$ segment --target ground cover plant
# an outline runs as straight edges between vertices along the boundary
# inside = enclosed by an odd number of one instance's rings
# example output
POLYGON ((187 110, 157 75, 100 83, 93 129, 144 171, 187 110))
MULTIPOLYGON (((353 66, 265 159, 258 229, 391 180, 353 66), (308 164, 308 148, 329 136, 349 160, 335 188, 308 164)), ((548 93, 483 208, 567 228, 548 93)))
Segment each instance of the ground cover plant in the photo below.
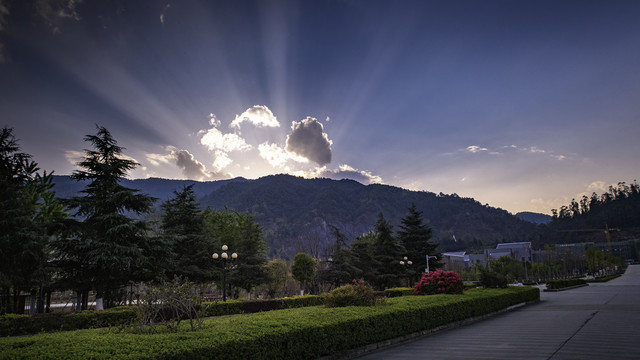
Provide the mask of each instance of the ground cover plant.
POLYGON ((535 288, 517 287, 505 289, 472 289, 461 295, 404 296, 389 299, 380 306, 326 308, 322 306, 289 309, 238 316, 206 319, 200 331, 188 331, 188 324, 183 324, 184 332, 135 333, 135 328, 119 329, 81 330, 69 333, 41 334, 29 337, 7 338, 0 339, 0 359, 58 359, 62 358, 83 359, 207 359, 213 357, 221 359, 248 359, 315 358, 338 353, 369 344, 433 328, 453 322, 497 311, 522 302, 539 300, 539 290, 535 288))

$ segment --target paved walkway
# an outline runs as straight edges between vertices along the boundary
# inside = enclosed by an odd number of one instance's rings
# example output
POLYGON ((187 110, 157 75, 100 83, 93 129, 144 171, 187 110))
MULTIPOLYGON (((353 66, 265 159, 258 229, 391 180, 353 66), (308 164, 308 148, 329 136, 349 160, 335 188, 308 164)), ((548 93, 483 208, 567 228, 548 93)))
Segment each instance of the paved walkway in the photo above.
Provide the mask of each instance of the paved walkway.
POLYGON ((428 336, 417 340, 363 356, 358 360, 387 359, 547 359, 553 360, 568 359, 593 360, 610 359, 640 359, 640 265, 631 265, 623 276, 608 282, 559 292, 541 292, 541 302, 506 313, 466 326, 428 336))

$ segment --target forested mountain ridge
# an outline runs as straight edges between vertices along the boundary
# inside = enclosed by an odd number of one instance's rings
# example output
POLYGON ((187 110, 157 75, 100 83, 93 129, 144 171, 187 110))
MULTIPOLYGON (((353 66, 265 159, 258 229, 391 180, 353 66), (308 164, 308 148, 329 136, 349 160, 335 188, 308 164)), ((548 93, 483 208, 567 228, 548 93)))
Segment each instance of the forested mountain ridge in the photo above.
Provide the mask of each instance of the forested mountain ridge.
MULTIPOLYGON (((323 254, 326 246, 334 241, 329 226, 336 226, 352 241, 355 237, 372 230, 378 213, 382 212, 386 219, 396 227, 405 215, 413 202, 433 230, 433 241, 440 244, 440 251, 466 250, 511 241, 529 241, 535 232, 536 225, 522 220, 504 210, 483 205, 473 199, 450 195, 411 191, 392 186, 376 184, 366 186, 353 180, 305 179, 287 175, 273 175, 254 180, 248 180, 241 178, 210 182, 159 179, 123 180, 130 187, 159 199, 156 206, 173 195, 173 190, 180 190, 186 185, 194 184, 194 190, 202 208, 225 209, 251 213, 263 228, 270 255, 274 257, 291 258, 296 252, 303 251, 317 256, 323 254)), ((83 185, 63 176, 55 176, 57 197, 67 197, 82 189, 83 185)))

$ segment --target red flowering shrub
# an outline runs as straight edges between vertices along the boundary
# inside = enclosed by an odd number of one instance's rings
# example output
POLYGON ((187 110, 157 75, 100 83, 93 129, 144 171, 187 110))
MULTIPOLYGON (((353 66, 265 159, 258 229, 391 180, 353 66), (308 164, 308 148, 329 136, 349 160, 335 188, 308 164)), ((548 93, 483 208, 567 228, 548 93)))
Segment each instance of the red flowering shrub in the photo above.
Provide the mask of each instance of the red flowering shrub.
POLYGON ((325 300, 325 306, 328 307, 362 306, 369 306, 377 304, 373 288, 362 279, 360 280, 353 280, 352 284, 345 285, 335 289, 326 295, 325 300))
POLYGON ((414 285, 414 295, 450 294, 462 294, 464 287, 462 278, 456 271, 444 271, 439 269, 429 273, 423 273, 421 280, 414 285))

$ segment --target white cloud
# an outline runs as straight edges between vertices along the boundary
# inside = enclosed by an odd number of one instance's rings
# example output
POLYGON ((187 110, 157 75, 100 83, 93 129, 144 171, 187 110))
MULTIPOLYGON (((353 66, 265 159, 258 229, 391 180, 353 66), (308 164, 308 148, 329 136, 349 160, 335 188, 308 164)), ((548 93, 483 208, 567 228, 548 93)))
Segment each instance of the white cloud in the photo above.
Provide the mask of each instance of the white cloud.
POLYGON ((251 149, 251 145, 247 144, 245 140, 237 134, 231 133, 224 134, 216 128, 211 128, 205 132, 201 139, 201 144, 205 145, 210 151, 221 150, 225 152, 229 152, 237 150, 246 150, 251 149))
POLYGON ((164 155, 160 154, 147 153, 146 155, 145 153, 146 160, 154 166, 160 166, 170 164, 173 159, 174 161, 174 157, 172 154, 168 154, 164 155))
POLYGON ((82 3, 82 0, 36 0, 35 7, 36 13, 41 17, 43 21, 50 29, 54 34, 60 32, 63 20, 68 19, 79 21, 81 18, 76 8, 78 4, 82 3))
POLYGON ((475 153, 483 151, 488 151, 488 149, 486 148, 484 148, 474 145, 466 147, 468 148, 465 149, 470 152, 475 153))
POLYGON ((293 121, 291 126, 292 132, 287 136, 286 143, 286 150, 308 159, 322 166, 330 163, 332 158, 331 149, 332 142, 324 131, 323 125, 316 119, 311 117, 307 117, 299 122, 293 121))
POLYGON ((260 156, 268 162, 272 166, 281 168, 290 160, 302 163, 307 163, 310 161, 308 159, 289 152, 284 149, 276 144, 271 143, 266 143, 266 142, 259 145, 258 148, 260 156))
POLYGON ((369 171, 356 169, 346 164, 342 164, 338 169, 328 169, 325 167, 321 167, 307 172, 301 171, 292 173, 297 176, 302 176, 306 178, 328 178, 337 180, 346 179, 354 180, 366 185, 376 183, 384 183, 381 177, 374 175, 369 171))
POLYGON ((227 153, 223 151, 217 150, 215 152, 215 158, 213 164, 214 170, 216 171, 220 171, 232 163, 233 161, 229 158, 227 153))
POLYGON ((199 181, 211 179, 213 176, 212 172, 207 171, 205 165, 195 159, 193 155, 186 150, 177 150, 172 152, 172 156, 174 157, 176 165, 181 169, 183 173, 188 179, 199 180, 199 181))
POLYGON ((595 181, 590 184, 587 188, 588 193, 599 192, 603 193, 607 191, 608 191, 609 186, 606 182, 602 181, 595 181))
POLYGON ((83 151, 67 150, 69 151, 65 151, 64 155, 66 160, 70 163, 74 165, 76 165, 84 159, 85 154, 83 151))
POLYGON ((277 119, 272 112, 267 106, 263 105, 256 105, 246 110, 240 115, 236 115, 235 119, 231 122, 230 127, 233 128, 240 128, 240 124, 245 121, 250 123, 258 127, 279 127, 280 125, 277 119))

